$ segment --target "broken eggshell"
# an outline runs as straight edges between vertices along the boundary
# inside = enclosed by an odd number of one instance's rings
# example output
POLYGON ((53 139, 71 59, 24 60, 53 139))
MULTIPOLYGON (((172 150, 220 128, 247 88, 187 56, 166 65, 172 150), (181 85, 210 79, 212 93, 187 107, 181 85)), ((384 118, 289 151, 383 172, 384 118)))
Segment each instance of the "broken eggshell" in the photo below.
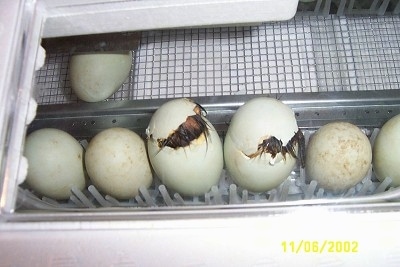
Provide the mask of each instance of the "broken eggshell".
POLYGON ((276 99, 267 97, 258 97, 247 102, 237 110, 232 119, 225 138, 224 147, 224 155, 226 167, 233 180, 240 186, 248 190, 255 192, 261 192, 270 190, 281 184, 290 174, 296 163, 298 144, 301 138, 296 140, 297 137, 302 137, 301 131, 298 128, 294 113, 289 106, 276 99), (268 146, 274 146, 277 153, 270 152, 268 146), (288 149, 290 144, 293 149, 288 149))
POLYGON ((222 144, 216 130, 204 116, 202 108, 197 104, 186 98, 182 98, 169 101, 161 106, 153 115, 146 131, 148 139, 147 143, 149 158, 155 172, 165 186, 183 195, 192 196, 198 196, 206 193, 210 190, 212 186, 218 183, 223 167, 223 157, 222 144))

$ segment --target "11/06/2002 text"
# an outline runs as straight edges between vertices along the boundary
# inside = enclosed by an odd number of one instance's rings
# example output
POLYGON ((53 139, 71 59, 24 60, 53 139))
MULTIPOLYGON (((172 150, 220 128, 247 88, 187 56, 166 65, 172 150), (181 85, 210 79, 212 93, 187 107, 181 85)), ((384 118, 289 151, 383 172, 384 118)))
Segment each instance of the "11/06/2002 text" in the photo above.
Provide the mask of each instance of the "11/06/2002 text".
POLYGON ((319 240, 321 241, 313 240, 300 240, 298 241, 282 241, 281 245, 283 252, 288 253, 321 253, 319 254, 326 253, 357 253, 359 245, 357 241, 351 240, 319 240))

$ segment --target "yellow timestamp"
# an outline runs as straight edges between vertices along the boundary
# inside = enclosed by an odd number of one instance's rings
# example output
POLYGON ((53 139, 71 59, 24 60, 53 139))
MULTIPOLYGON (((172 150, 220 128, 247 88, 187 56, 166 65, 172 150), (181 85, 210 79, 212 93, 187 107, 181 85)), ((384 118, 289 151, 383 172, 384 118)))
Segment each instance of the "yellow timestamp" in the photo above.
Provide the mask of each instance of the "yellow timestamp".
POLYGON ((296 241, 290 240, 292 241, 282 241, 281 246, 284 253, 293 253, 297 254, 302 253, 320 253, 318 254, 327 253, 358 253, 359 245, 358 241, 350 240, 300 240, 296 241))

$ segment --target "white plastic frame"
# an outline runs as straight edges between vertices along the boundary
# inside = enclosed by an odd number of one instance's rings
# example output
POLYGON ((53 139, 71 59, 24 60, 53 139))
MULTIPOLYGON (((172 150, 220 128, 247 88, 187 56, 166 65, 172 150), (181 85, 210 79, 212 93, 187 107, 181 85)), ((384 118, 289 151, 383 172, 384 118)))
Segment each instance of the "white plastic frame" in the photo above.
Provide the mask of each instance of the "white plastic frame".
POLYGON ((115 0, 109 1, 99 0, 69 1, 67 5, 64 1, 43 0, 47 6, 47 17, 43 37, 53 37, 111 32, 130 31, 137 31, 166 28, 212 26, 216 25, 239 24, 250 24, 291 19, 295 14, 299 0, 178 0, 158 0, 120 1, 115 0))

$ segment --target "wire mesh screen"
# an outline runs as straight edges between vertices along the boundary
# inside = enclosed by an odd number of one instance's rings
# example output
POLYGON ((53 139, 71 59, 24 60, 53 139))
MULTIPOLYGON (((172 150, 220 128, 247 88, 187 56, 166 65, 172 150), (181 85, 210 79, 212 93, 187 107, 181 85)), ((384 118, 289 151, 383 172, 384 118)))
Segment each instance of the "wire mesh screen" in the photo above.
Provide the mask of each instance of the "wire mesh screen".
POLYGON ((369 18, 365 17, 347 18, 340 18, 333 20, 328 20, 320 17, 318 22, 311 21, 311 26, 313 42, 313 47, 316 63, 319 91, 347 91, 370 90, 399 89, 399 84, 398 75, 400 68, 400 33, 398 28, 400 20, 398 17, 381 17, 369 18))
MULTIPOLYGON (((184 29, 143 32, 138 50, 134 54, 134 62, 130 75, 120 89, 109 100, 140 99, 246 94, 259 94, 305 92, 344 91, 399 89, 400 67, 400 18, 396 16, 365 17, 309 16, 298 16, 287 22, 270 23, 254 26, 195 29, 184 29)), ((71 89, 68 76, 69 54, 48 54, 45 65, 37 74, 38 100, 39 104, 69 103, 79 101, 71 89)))
POLYGON ((297 11, 308 14, 323 15, 333 14, 342 15, 373 15, 396 14, 400 13, 400 0, 300 0, 297 11))

